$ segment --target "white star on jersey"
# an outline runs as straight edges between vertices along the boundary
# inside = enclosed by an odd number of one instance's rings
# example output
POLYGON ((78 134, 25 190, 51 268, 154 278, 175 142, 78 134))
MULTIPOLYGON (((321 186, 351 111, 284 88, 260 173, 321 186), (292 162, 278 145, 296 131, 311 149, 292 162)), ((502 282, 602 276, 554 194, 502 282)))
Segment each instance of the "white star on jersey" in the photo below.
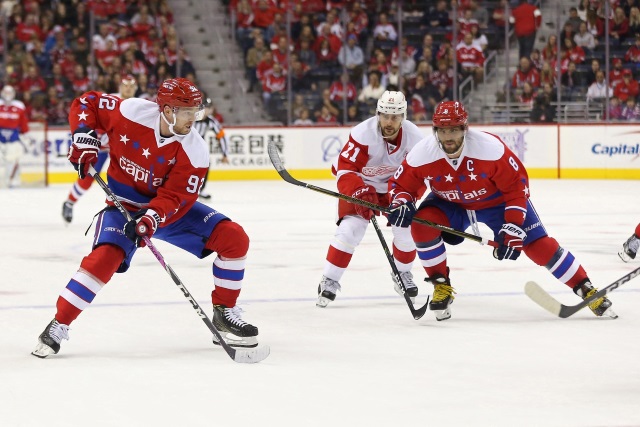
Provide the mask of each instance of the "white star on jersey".
POLYGON ((477 175, 476 175, 472 173, 469 176, 470 180, 475 181, 477 181, 477 175))
POLYGON ((449 174, 445 176, 446 182, 451 182, 453 181, 453 177, 449 174))
POLYGON ((525 186, 523 191, 525 195, 529 195, 529 188, 526 186, 525 186))
POLYGON ((84 112, 80 112, 82 113, 78 114, 79 120, 87 120, 85 119, 89 116, 84 112))
POLYGON ((83 97, 79 99, 82 104, 87 104, 87 102, 86 97, 83 97))
POLYGON ((173 158, 171 160, 170 159, 168 163, 170 164, 168 165, 172 165, 176 163, 176 161, 175 157, 173 158))
POLYGON ((121 135, 120 137, 120 141, 124 143, 126 146, 126 144, 130 139, 125 136, 127 135, 121 135))
POLYGON ((150 154, 149 150, 145 148, 143 151, 142 155, 145 156, 148 160, 148 158, 150 155, 150 154))

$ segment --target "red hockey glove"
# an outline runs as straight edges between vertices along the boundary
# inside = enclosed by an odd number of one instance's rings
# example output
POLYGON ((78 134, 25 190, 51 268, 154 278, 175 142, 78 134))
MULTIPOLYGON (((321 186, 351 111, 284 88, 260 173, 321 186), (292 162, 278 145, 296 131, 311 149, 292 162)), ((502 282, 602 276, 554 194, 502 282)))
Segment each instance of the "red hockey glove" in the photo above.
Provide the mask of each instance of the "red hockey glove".
POLYGON ((395 196, 389 208, 391 212, 388 214, 388 219, 393 226, 405 228, 409 227, 417 210, 414 202, 411 199, 413 198, 407 193, 401 193, 395 196))
MULTIPOLYGON (((369 185, 364 186, 360 187, 352 194, 352 197, 368 202, 375 204, 379 204, 377 193, 374 187, 369 185)), ((376 214, 376 211, 362 205, 355 204, 355 209, 358 215, 362 216, 364 219, 369 220, 376 214)))
POLYGON ((139 247, 143 247, 146 245, 143 239, 143 237, 151 238, 157 229, 161 219, 157 213, 150 209, 142 209, 132 216, 132 220, 126 223, 123 230, 125 235, 139 247))
POLYGON ((495 248, 493 252, 494 257, 499 260, 507 259, 516 260, 520 255, 523 245, 523 241, 526 237, 526 232, 517 225, 510 223, 504 224, 499 232, 496 240, 500 247, 495 248))
POLYGON ((96 132, 93 130, 79 129, 74 132, 72 139, 73 139, 68 155, 68 160, 72 163, 80 178, 85 178, 88 174, 89 166, 95 164, 98 159, 98 153, 101 143, 96 137, 96 132))

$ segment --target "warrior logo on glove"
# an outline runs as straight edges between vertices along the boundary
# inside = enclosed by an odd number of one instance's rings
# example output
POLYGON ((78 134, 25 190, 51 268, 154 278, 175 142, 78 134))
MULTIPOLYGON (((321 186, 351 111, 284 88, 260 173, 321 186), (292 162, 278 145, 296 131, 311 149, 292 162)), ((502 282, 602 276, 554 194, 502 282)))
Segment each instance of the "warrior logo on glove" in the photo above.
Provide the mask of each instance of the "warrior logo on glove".
POLYGON ((84 178, 88 175, 89 167, 95 165, 98 159, 98 154, 101 143, 96 137, 96 132, 91 129, 82 129, 82 128, 75 131, 72 138, 73 140, 68 155, 68 160, 72 163, 80 178, 84 178))

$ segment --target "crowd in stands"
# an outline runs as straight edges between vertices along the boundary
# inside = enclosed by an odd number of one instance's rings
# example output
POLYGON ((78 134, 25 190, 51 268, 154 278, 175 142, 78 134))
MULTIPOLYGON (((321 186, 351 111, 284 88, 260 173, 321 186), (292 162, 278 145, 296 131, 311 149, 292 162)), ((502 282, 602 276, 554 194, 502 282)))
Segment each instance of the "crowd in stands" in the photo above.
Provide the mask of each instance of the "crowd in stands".
POLYGON ((46 121, 52 125, 67 125, 69 107, 74 98, 89 90, 116 94, 121 77, 131 74, 137 79, 138 89, 136 96, 155 100, 158 85, 166 78, 180 76, 195 80, 195 69, 179 43, 172 13, 166 0, 22 0, 3 2, 4 21, 7 51, 1 52, 5 59, 0 74, 1 83, 15 86, 18 97, 26 106, 31 121, 46 121))
MULTIPOLYGON (((371 0, 224 0, 234 21, 236 39, 242 49, 250 91, 261 93, 265 108, 273 118, 286 123, 290 113, 293 124, 325 124, 360 121, 374 114, 376 101, 385 90, 403 90, 409 102, 409 118, 417 122, 430 120, 435 104, 453 97, 454 75, 459 83, 470 76, 477 85, 484 81, 484 62, 490 51, 500 49, 506 23, 519 24, 505 15, 506 0, 458 0, 454 14, 451 0, 403 0, 403 21, 399 23, 397 3, 371 0), (289 83, 294 96, 291 105, 288 98, 289 83), (286 22, 291 22, 290 40, 286 22)), ((65 126, 71 100, 88 89, 114 93, 123 75, 132 74, 138 79, 138 96, 154 100, 158 83, 177 74, 197 81, 194 68, 179 42, 171 11, 166 0, 12 0, 2 2, 5 40, 0 43, 0 52, 5 59, 0 74, 1 83, 15 86, 18 99, 25 103, 30 120, 65 126)), ((620 120, 640 120, 638 76, 640 68, 640 0, 609 0, 611 14, 605 18, 605 0, 582 0, 578 7, 569 8, 566 23, 541 46, 522 57, 510 83, 510 98, 531 111, 531 121, 554 121, 559 84, 561 101, 610 102, 602 117, 620 120), (609 20, 610 73, 605 70, 605 19, 609 20)), ((541 24, 539 12, 533 14, 535 27, 541 24)), ((518 42, 529 36, 519 28, 518 42)), ((506 93, 501 93, 496 101, 504 100, 506 93)), ((511 1, 515 11, 518 1, 511 1)))
POLYGON ((374 114, 377 99, 386 90, 401 90, 406 94, 409 105, 409 118, 415 121, 429 121, 436 103, 452 98, 455 72, 459 83, 470 75, 477 85, 484 81, 484 62, 489 50, 498 49, 505 25, 505 0, 458 0, 455 15, 449 0, 409 0, 403 2, 402 29, 399 34, 398 2, 380 2, 373 0, 348 1, 294 0, 229 0, 227 6, 235 24, 237 42, 243 49, 250 90, 260 92, 266 109, 274 119, 286 122, 290 113, 293 124, 319 124, 344 122, 360 121, 374 114), (296 101, 288 111, 288 83, 296 101), (286 22, 291 22, 291 40, 287 39, 286 22), (453 41, 455 24, 457 37, 453 41), (293 11, 287 18, 288 7, 293 11))
MULTIPOLYGON (((518 67, 511 80, 511 98, 519 102, 520 107, 531 110, 531 122, 553 122, 556 117, 556 107, 549 105, 558 101, 558 84, 560 88, 561 101, 585 101, 602 104, 602 118, 625 121, 635 121, 640 119, 640 89, 638 83, 640 64, 640 0, 609 0, 610 14, 606 15, 605 0, 582 0, 578 7, 569 8, 568 17, 557 34, 550 35, 542 49, 533 49, 530 55, 521 57, 518 67), (607 76, 605 66, 605 50, 608 42, 610 70, 607 76), (609 22, 609 38, 607 43, 605 32, 607 18, 609 22), (605 107, 607 98, 609 104, 607 112, 605 107)), ((497 101, 503 101, 505 97, 502 93, 497 101)))

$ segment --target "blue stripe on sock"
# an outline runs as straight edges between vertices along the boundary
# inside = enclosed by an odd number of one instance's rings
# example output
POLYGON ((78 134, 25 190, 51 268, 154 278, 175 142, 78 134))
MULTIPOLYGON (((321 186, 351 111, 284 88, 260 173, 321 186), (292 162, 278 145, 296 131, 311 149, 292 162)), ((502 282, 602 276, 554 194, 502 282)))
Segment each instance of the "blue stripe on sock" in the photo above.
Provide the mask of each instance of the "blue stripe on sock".
POLYGON ((232 270, 224 269, 219 267, 214 264, 213 267, 213 275, 218 278, 226 280, 239 281, 243 280, 244 274, 244 270, 232 270))
POLYGON ((90 290, 80 283, 72 279, 68 284, 66 288, 83 300, 90 303, 92 302, 96 295, 90 290))
POLYGON ((421 260, 429 260, 437 257, 441 255, 445 252, 446 249, 444 245, 441 245, 436 248, 427 250, 422 250, 418 249, 417 251, 418 255, 421 260))
POLYGON ((574 256, 571 253, 567 253, 567 255, 564 260, 561 264, 553 273, 554 276, 559 279, 561 277, 562 277, 571 266, 575 260, 574 256))

